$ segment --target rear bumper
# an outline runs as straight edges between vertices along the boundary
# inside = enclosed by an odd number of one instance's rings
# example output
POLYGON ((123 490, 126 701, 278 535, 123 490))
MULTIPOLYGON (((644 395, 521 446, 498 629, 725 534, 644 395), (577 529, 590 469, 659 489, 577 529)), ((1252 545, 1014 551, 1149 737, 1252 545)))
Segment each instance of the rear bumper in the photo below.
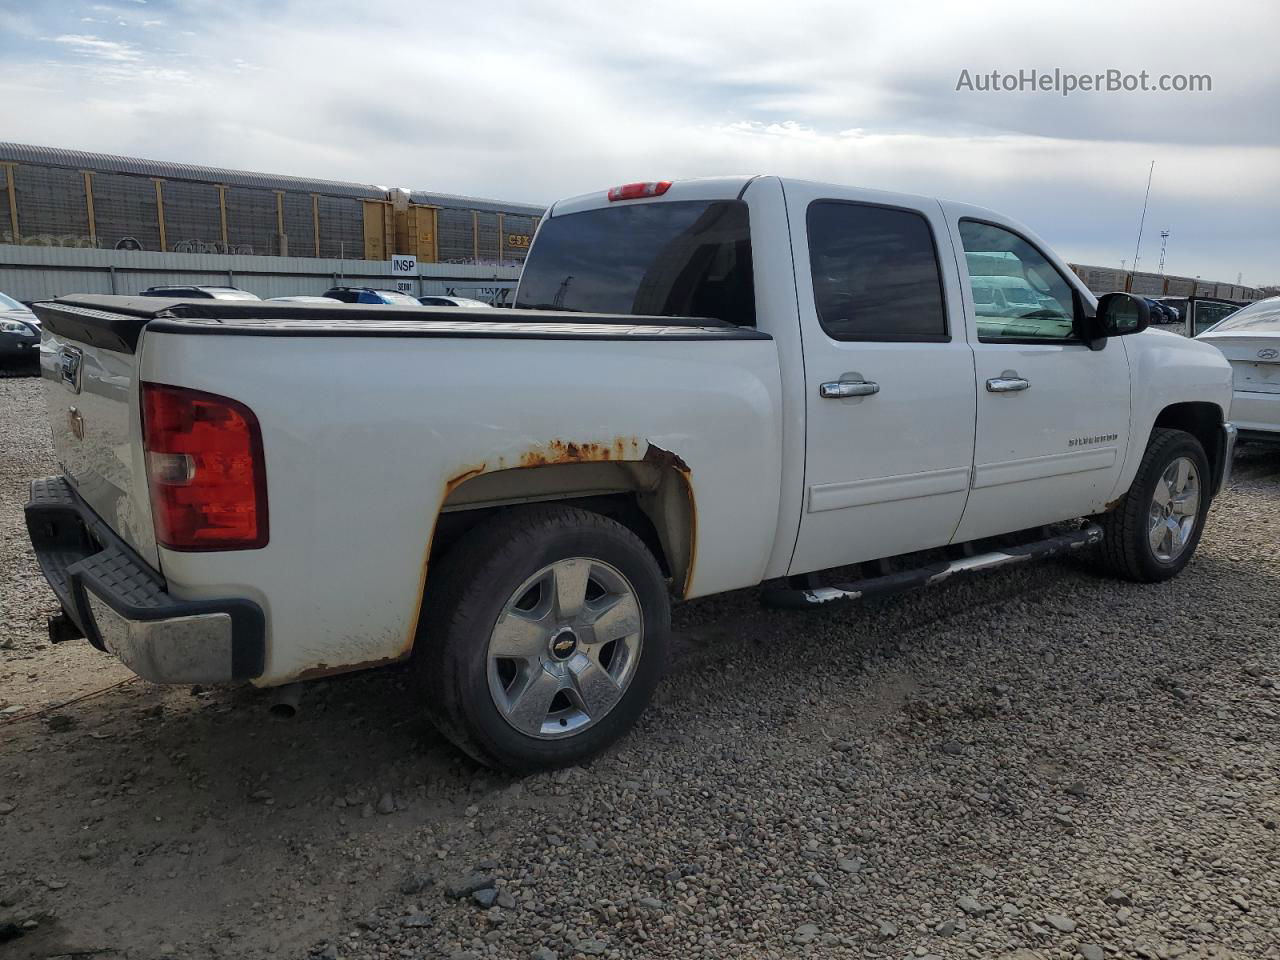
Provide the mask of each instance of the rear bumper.
POLYGON ((188 601, 171 596, 161 575, 152 569, 84 503, 63 477, 34 480, 25 513, 29 535, 42 571, 66 613, 94 645, 113 654, 139 676, 158 683, 213 683, 252 679, 262 674, 265 660, 265 621, 261 607, 249 600, 236 598, 188 601))
POLYGON ((1272 394, 1248 391, 1236 391, 1233 395, 1231 409, 1232 420, 1240 430, 1253 434, 1280 434, 1280 393, 1272 394))

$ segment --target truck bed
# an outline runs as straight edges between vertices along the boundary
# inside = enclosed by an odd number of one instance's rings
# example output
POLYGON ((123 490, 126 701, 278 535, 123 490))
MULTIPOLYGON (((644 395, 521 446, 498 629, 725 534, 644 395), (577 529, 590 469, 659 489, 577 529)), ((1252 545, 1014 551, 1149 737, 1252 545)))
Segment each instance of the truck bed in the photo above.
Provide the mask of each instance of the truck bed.
POLYGON ((66 482, 89 514, 122 540, 177 603, 252 602, 262 610, 268 642, 256 683, 273 684, 402 658, 412 649, 439 517, 556 496, 627 496, 679 518, 673 583, 687 597, 761 580, 775 541, 779 499, 781 402, 776 341, 767 334, 715 320, 564 312, 75 296, 36 305, 45 322, 42 367, 51 428, 66 482), (251 411, 260 427, 268 517, 261 548, 187 551, 156 540, 143 437, 143 386, 157 384, 230 399, 251 411))

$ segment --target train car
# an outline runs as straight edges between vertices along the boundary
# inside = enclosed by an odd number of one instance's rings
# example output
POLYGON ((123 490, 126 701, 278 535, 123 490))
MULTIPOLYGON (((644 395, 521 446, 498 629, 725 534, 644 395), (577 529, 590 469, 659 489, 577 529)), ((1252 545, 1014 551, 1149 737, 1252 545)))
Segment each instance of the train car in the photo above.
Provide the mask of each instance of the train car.
POLYGON ((379 185, 277 175, 0 142, 0 243, 173 252, 384 260, 397 253, 416 255, 421 262, 520 264, 544 208, 534 205, 388 188, 379 185))

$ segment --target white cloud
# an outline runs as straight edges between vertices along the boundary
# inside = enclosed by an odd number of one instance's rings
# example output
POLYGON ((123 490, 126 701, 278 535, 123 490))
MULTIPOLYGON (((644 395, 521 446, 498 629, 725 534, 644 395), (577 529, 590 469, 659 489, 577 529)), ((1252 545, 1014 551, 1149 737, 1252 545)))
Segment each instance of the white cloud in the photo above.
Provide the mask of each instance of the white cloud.
POLYGON ((122 63, 139 61, 142 55, 132 44, 104 39, 90 35, 73 35, 65 34, 54 37, 54 42, 60 44, 81 55, 101 60, 122 63))

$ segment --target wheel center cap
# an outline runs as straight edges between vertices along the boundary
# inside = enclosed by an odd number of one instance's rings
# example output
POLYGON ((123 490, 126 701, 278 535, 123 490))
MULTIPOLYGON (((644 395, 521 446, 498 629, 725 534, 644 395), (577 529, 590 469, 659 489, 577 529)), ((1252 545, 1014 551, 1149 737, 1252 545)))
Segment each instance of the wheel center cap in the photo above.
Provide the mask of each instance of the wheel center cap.
POLYGON ((564 661, 573 656, 578 647, 578 638, 572 629, 566 627, 554 634, 551 638, 549 645, 550 654, 555 660, 564 661))

